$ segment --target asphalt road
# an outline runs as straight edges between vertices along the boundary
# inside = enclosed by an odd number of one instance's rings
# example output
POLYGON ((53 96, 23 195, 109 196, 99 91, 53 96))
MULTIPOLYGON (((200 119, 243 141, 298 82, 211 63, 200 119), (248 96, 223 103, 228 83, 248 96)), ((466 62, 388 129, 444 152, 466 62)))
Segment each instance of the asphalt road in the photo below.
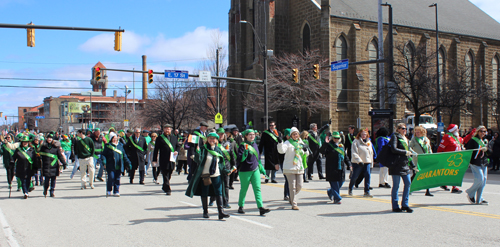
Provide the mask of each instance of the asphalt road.
MULTIPOLYGON (((152 184, 151 170, 145 185, 129 184, 127 176, 122 179, 121 197, 105 197, 105 182, 96 182, 96 189, 80 190, 79 173, 71 181, 69 169, 57 179, 55 198, 43 198, 41 185, 30 193, 30 199, 22 199, 22 192, 13 191, 9 200, 5 169, 0 169, 0 220, 4 235, 0 237, 0 246, 214 246, 218 245, 253 246, 367 246, 500 246, 500 173, 490 173, 484 196, 490 206, 470 205, 464 194, 454 194, 438 189, 432 189, 433 197, 424 196, 424 192, 415 192, 410 197, 411 206, 416 210, 412 213, 392 213, 390 202, 390 189, 378 188, 378 168, 372 172, 373 198, 362 198, 363 188, 355 189, 353 197, 344 197, 341 205, 330 204, 326 194, 327 182, 317 180, 317 175, 312 182, 306 184, 298 196, 299 211, 291 210, 291 206, 283 200, 283 175, 278 175, 278 184, 262 184, 264 204, 272 210, 266 217, 259 216, 252 190, 247 194, 246 215, 236 214, 239 189, 239 183, 235 181, 235 190, 230 190, 230 203, 233 208, 226 210, 232 216, 225 221, 217 220, 216 206, 210 208, 211 219, 203 219, 200 199, 186 197, 184 193, 187 186, 186 175, 172 176, 173 195, 167 197, 161 190, 161 185, 152 184)), ((468 188, 472 183, 472 175, 469 171, 465 177, 462 189, 468 188)), ((347 194, 347 180, 341 192, 347 194)))

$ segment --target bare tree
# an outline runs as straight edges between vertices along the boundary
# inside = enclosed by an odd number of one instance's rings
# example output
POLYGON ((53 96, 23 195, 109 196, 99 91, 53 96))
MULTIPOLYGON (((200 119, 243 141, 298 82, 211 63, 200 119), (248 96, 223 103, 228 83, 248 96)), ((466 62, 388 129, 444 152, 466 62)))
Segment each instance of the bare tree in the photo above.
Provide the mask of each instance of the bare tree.
POLYGON ((461 113, 469 113, 473 111, 472 106, 474 97, 480 98, 485 97, 489 98, 487 87, 482 90, 474 90, 473 86, 475 83, 473 79, 467 71, 462 69, 448 70, 448 77, 442 82, 441 107, 443 113, 449 116, 449 125, 458 119, 454 119, 461 113))

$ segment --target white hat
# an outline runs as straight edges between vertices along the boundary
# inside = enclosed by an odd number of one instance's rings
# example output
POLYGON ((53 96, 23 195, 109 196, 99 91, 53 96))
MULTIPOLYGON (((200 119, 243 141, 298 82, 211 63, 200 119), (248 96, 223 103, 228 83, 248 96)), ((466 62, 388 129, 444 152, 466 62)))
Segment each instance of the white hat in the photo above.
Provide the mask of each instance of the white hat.
POLYGON ((110 132, 112 133, 109 133, 109 140, 110 142, 113 138, 114 137, 118 135, 114 132, 110 132))
POLYGON ((290 131, 290 135, 294 133, 294 132, 298 132, 300 134, 299 130, 295 127, 292 127, 290 131))

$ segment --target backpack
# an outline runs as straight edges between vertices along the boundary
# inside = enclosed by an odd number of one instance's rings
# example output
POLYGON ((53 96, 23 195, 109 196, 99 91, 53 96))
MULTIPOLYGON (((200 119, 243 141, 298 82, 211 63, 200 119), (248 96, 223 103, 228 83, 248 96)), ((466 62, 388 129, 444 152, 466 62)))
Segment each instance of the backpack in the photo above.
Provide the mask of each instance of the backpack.
MULTIPOLYGON (((386 167, 390 168, 394 167, 397 159, 398 158, 397 155, 393 154, 391 148, 391 143, 390 141, 387 145, 383 146, 380 152, 377 156, 376 161, 377 162, 386 167)), ((391 139, 392 141, 392 138, 397 138, 393 136, 391 139)))

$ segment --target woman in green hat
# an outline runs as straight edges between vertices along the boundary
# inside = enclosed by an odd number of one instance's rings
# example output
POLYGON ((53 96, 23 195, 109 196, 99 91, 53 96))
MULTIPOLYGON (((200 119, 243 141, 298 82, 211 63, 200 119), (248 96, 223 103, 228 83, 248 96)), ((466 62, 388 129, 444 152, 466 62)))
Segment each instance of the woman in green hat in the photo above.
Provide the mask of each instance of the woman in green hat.
POLYGON ((3 155, 3 163, 6 170, 7 178, 9 189, 12 187, 12 182, 14 175, 15 164, 13 159, 12 158, 13 155, 15 151, 15 149, 13 149, 9 148, 7 144, 14 145, 14 139, 13 135, 9 133, 3 138, 2 139, 3 142, 0 148, 0 155, 3 155))
POLYGON ((207 135, 207 143, 200 147, 200 151, 195 154, 194 160, 199 166, 195 171, 192 178, 189 180, 189 184, 185 194, 192 198, 194 194, 201 196, 201 198, 203 209, 203 218, 209 218, 208 211, 208 196, 215 196, 219 213, 218 215, 219 221, 225 218, 229 218, 229 215, 225 214, 223 210, 223 192, 224 182, 220 174, 225 174, 229 175, 231 171, 225 167, 225 156, 223 152, 219 147, 217 141, 219 137, 216 133, 213 132, 207 135))
POLYGON ((22 136, 20 140, 21 143, 19 147, 16 149, 12 158, 16 164, 16 176, 20 179, 24 197, 25 200, 29 197, 29 193, 28 188, 31 182, 31 178, 36 170, 38 169, 39 159, 36 154, 35 150, 31 144, 28 136, 22 136))
POLYGON ((243 134, 245 140, 239 147, 237 153, 237 167, 239 172, 241 187, 238 204, 238 213, 243 214, 245 213, 243 209, 245 203, 245 199, 248 188, 251 182, 254 193, 256 202, 261 216, 271 211, 269 209, 263 207, 261 192, 261 181, 260 174, 265 175, 265 169, 260 163, 258 147, 254 141, 255 139, 255 132, 251 129, 247 129, 241 133, 243 134))
POLYGON ((49 188, 49 182, 50 184, 50 197, 55 197, 54 193, 56 181, 56 177, 60 175, 59 167, 61 162, 65 170, 67 165, 66 161, 58 142, 54 141, 54 134, 48 134, 46 140, 46 141, 40 148, 40 155, 42 163, 42 170, 45 182, 44 183, 44 189, 43 193, 45 197, 49 188))
MULTIPOLYGON (((224 160, 225 162, 225 168, 232 171, 236 169, 235 166, 235 160, 234 156, 230 152, 230 143, 227 139, 225 132, 223 128, 218 128, 217 133, 219 137, 218 142, 218 146, 223 153, 225 158, 224 160)), ((229 175, 225 174, 220 175, 222 176, 224 183, 224 191, 223 200, 224 208, 231 208, 229 205, 229 175)), ((213 202, 217 199, 215 197, 211 197, 210 200, 209 206, 213 206, 213 202)))

